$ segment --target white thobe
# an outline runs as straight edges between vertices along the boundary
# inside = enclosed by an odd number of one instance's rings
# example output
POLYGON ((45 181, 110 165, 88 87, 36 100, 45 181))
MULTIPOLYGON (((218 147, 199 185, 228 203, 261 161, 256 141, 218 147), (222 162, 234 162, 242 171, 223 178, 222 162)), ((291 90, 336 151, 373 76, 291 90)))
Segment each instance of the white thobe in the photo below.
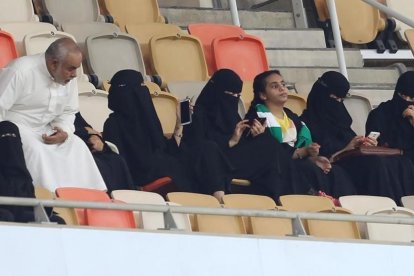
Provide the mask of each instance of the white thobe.
POLYGON ((80 138, 73 134, 75 114, 78 110, 78 96, 76 79, 71 80, 67 85, 60 85, 53 80, 47 69, 44 53, 17 59, 0 71, 0 121, 6 120, 15 123, 19 128, 21 136, 26 165, 32 177, 35 186, 41 186, 51 191, 59 187, 80 187, 106 190, 105 183, 87 146, 80 138), (52 127, 61 127, 69 136, 65 143, 48 145, 43 142, 42 134, 52 134, 52 127))

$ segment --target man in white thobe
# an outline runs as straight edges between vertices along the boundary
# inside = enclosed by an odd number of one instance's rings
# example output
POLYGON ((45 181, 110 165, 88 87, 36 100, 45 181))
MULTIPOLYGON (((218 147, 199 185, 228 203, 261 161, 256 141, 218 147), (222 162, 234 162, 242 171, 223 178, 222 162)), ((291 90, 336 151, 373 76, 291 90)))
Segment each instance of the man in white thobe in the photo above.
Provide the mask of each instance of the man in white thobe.
POLYGON ((19 127, 22 141, 26 164, 31 175, 35 186, 41 186, 53 192, 59 187, 80 187, 106 190, 106 186, 90 152, 85 143, 73 133, 75 114, 78 110, 78 97, 76 75, 76 70, 82 63, 82 54, 75 42, 67 37, 57 40, 50 45, 45 54, 21 57, 13 61, 5 68, 0 71, 0 121, 11 121, 19 127))

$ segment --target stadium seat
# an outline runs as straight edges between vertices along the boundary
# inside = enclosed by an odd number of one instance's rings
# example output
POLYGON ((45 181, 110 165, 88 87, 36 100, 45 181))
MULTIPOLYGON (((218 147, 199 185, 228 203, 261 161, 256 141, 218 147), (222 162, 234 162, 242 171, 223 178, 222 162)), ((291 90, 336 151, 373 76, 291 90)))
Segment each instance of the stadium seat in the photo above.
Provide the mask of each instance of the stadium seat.
POLYGON ((409 29, 405 31, 405 35, 407 42, 408 43, 412 53, 413 53, 414 56, 414 29, 409 29))
POLYGON ((16 50, 16 45, 12 36, 10 33, 4 31, 0 31, 0 68, 2 68, 6 66, 10 61, 18 57, 17 48, 16 50))
POLYGON ((169 81, 167 85, 167 90, 172 94, 179 100, 190 99, 194 105, 196 101, 201 92, 205 85, 206 85, 207 81, 169 81))
MULTIPOLYGON (((391 9, 400 14, 409 18, 413 19, 414 11, 414 6, 412 1, 410 0, 386 0, 386 5, 391 9)), ((399 38, 403 41, 408 41, 408 39, 405 35, 406 31, 412 28, 408 25, 404 23, 397 20, 395 20, 396 22, 396 32, 399 38)))
MULTIPOLYGON (((112 192, 112 198, 123 201, 127 203, 134 204, 142 204, 163 205, 167 205, 163 197, 157 193, 147 192, 142 191, 122 190, 117 190, 112 192)), ((151 230, 164 229, 165 225, 164 217, 163 213, 157 212, 143 212, 138 211, 134 212, 136 221, 139 222, 140 227, 147 230, 151 230)), ((172 215, 177 225, 177 229, 187 231, 191 231, 191 227, 188 215, 184 214, 179 214, 177 213, 172 215)))
POLYGON ((247 80, 252 81, 256 75, 264 71, 269 70, 265 47, 262 41, 257 37, 245 34, 244 35, 234 36, 222 36, 214 39, 212 43, 213 54, 214 62, 216 66, 216 70, 227 68, 231 69, 237 73, 242 80, 247 80))
POLYGON ((108 107, 108 99, 107 101, 108 94, 103 91, 97 91, 93 92, 85 92, 79 93, 79 109, 82 115, 89 124, 97 131, 102 132, 104 124, 106 120, 111 112, 108 107))
POLYGON ((88 67, 90 72, 98 77, 99 83, 108 82, 116 72, 125 69, 132 69, 141 72, 144 76, 146 75, 145 68, 139 44, 135 38, 127 34, 119 33, 110 33, 106 34, 89 35, 86 40, 87 56, 88 67))
POLYGON ((208 78, 208 71, 201 43, 198 39, 192 36, 179 33, 173 34, 169 33, 167 34, 161 34, 153 36, 150 41, 151 57, 151 63, 155 73, 161 77, 162 81, 162 88, 166 87, 166 84, 170 81, 192 80, 193 81, 206 81, 208 78))
MULTIPOLYGON (((111 200, 107 193, 103 191, 92 189, 81 188, 69 187, 60 187, 62 188, 57 188, 55 192, 58 198, 66 200, 85 201, 111 202, 111 200)), ((77 218, 80 225, 88 225, 85 217, 85 209, 81 208, 75 208, 77 218)))
POLYGON ((149 82, 145 82, 146 86, 149 88, 152 100, 163 130, 164 135, 167 137, 171 137, 173 134, 175 129, 177 116, 177 109, 178 101, 176 97, 172 94, 167 92, 162 92, 159 86, 154 83, 149 82))
MULTIPOLYGON (((378 241, 401 242, 407 242, 412 243, 414 240, 414 225, 393 224, 377 223, 367 223, 367 231, 368 239, 378 241)), ((373 215, 382 217, 387 216, 398 218, 414 218, 414 211, 410 209, 401 207, 393 207, 391 208, 387 208, 368 211, 367 215, 373 216, 373 215)))
POLYGON ((243 83, 241 97, 242 100, 247 111, 249 109, 252 101, 254 97, 253 86, 253 81, 248 81, 244 80, 243 83))
POLYGON ((369 114, 372 109, 370 101, 366 98, 362 96, 352 95, 344 99, 344 104, 350 115, 353 121, 351 127, 357 135, 365 135, 365 125, 369 114))
POLYGON ((42 16, 47 15, 52 22, 51 23, 57 27, 61 27, 62 24, 67 23, 82 23, 104 21, 104 18, 100 16, 98 3, 97 0, 73 0, 69 1, 63 0, 42 0, 43 8, 42 10, 43 12, 42 16))
MULTIPOLYGON (((86 225, 96 227, 122 228, 136 228, 136 224, 133 213, 132 211, 124 210, 118 210, 96 209, 85 209, 85 217, 86 225)), ((124 202, 115 200, 114 203, 122 203, 124 202)))
MULTIPOLYGON (((179 213, 172 213, 173 218, 175 223, 176 223, 177 229, 182 230, 187 232, 191 232, 192 230, 189 214, 179 213)), ((167 205, 172 206, 181 206, 180 204, 173 202, 166 202, 167 205)))
POLYGON ((0 22, 0 30, 5 31, 11 33, 15 41, 16 47, 18 52, 18 56, 22 56, 26 55, 26 53, 23 42, 24 38, 27 34, 33 33, 50 32, 55 32, 58 30, 52 25, 47 23, 39 22, 0 22))
POLYGON ((401 202, 404 207, 409 209, 414 210, 414 195, 409 195, 411 196, 405 196, 401 197, 401 202))
MULTIPOLYGON (((259 217, 243 217, 243 221, 245 225, 246 231, 249 234, 262 235, 279 236, 290 235, 293 233, 292 228, 292 223, 290 219, 279 218, 259 217)), ((225 207, 230 208, 249 209, 272 210, 277 211, 282 210, 277 207, 275 202, 270 197, 258 195, 244 194, 229 194, 223 196, 223 200, 225 207)))
POLYGON ((151 65, 151 61, 150 42, 151 39, 154 35, 170 33, 175 34, 183 32, 180 27, 172 24, 154 23, 144 23, 142 24, 127 24, 125 27, 127 33, 135 37, 138 41, 140 45, 145 65, 147 74, 151 75, 155 74, 154 70, 151 65))
POLYGON ((300 116, 302 113, 306 108, 306 100, 303 96, 293 93, 289 93, 288 95, 288 99, 284 106, 287 108, 288 108, 295 113, 300 116))
POLYGON ((282 207, 289 211, 304 212, 317 212, 321 210, 331 209, 335 207, 332 201, 325 197, 309 195, 299 195, 293 194, 295 195, 286 195, 280 196, 279 200, 280 200, 282 207))
POLYGON ((221 24, 205 23, 194 23, 188 25, 188 30, 189 34, 197 37, 201 41, 203 45, 204 53, 209 72, 209 75, 213 75, 213 73, 217 70, 216 67, 212 47, 212 43, 215 38, 223 36, 236 36, 245 35, 244 31, 241 27, 234 25, 221 24))
MULTIPOLYGON (((348 239, 359 239, 361 238, 359 230, 356 222, 350 221, 340 221, 318 220, 307 220, 308 227, 309 231, 308 234, 316 237, 325 238, 348 239)), ((320 213, 351 214, 351 211, 343 208, 335 207, 331 208, 317 211, 320 213)))
POLYGON ((31 0, 2 0, 0 3, 0 22, 22 22, 39 21, 38 17, 35 15, 33 5, 31 0))
POLYGON ((145 1, 135 0, 99 0, 99 4, 100 8, 102 14, 106 16, 111 16, 113 19, 115 24, 117 24, 124 33, 125 31, 125 26, 128 24, 157 23, 166 23, 165 17, 161 16, 157 0, 149 0, 145 1))
MULTIPOLYGON (((343 208, 350 210, 353 214, 358 215, 365 215, 368 211, 387 208, 393 208, 398 206, 396 204, 391 198, 378 196, 358 195, 351 195, 349 196, 343 196, 339 198, 340 203, 343 208)), ((366 223, 359 223, 358 226, 362 238, 366 238, 367 234, 366 223)))
MULTIPOLYGON (((241 217, 229 216, 207 215, 200 215, 196 214, 193 222, 192 223, 192 229, 201 232, 221 233, 238 234, 245 234, 246 232, 243 222, 241 217)), ((189 206, 217 208, 221 208, 221 205, 215 197, 208 195, 192 193, 178 192, 167 193, 167 197, 169 201, 180 204, 185 206, 189 206)))

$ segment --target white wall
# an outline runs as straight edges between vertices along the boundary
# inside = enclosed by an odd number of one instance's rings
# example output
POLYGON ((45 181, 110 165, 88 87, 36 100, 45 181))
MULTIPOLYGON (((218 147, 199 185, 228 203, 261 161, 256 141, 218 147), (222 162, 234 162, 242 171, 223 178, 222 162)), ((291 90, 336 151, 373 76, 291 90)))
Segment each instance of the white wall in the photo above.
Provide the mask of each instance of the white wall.
POLYGON ((390 245, 366 243, 350 243, 326 241, 316 241, 293 238, 279 239, 270 239, 250 237, 229 237, 195 234, 125 231, 119 231, 33 226, 0 225, 0 276, 68 275, 72 276, 111 275, 123 276, 134 275, 180 276, 213 275, 261 276, 288 275, 388 275, 412 275, 413 268, 410 264, 414 258, 414 247, 407 245, 390 245))

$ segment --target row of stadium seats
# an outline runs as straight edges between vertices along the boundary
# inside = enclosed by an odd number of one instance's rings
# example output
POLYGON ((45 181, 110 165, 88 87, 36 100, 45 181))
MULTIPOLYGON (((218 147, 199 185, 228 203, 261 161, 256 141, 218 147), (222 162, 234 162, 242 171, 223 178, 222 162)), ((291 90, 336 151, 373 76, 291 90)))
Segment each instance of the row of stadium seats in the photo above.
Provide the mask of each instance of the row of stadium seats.
MULTIPOLYGON (((413 205, 414 196, 408 196, 401 199, 406 208, 400 207, 390 198, 375 196, 345 196, 338 199, 343 207, 335 207, 334 203, 326 197, 305 195, 288 195, 279 197, 282 206, 278 206, 271 198, 265 196, 242 194, 235 194, 225 195, 223 199, 224 204, 220 204, 214 196, 193 193, 173 192, 167 194, 168 203, 159 194, 148 192, 125 190, 112 191, 112 199, 104 192, 95 190, 78 188, 60 188, 56 190, 56 195, 42 188, 36 188, 36 196, 40 199, 55 199, 89 201, 160 205, 204 207, 215 208, 229 208, 263 210, 302 212, 315 212, 364 215, 414 217, 413 205)), ((276 236, 295 235, 291 219, 287 218, 251 217, 245 217, 173 213, 172 217, 178 230, 200 232, 276 236)), ((409 242, 414 239, 414 226, 406 225, 371 223, 357 223, 349 221, 302 220, 304 232, 312 236, 324 238, 357 239, 409 242)), ((64 217, 68 224, 77 225, 86 225, 98 227, 112 227, 135 228, 150 230, 165 229, 166 224, 165 217, 162 213, 135 211, 122 211, 90 209, 74 209, 54 208, 55 212, 64 217)))

